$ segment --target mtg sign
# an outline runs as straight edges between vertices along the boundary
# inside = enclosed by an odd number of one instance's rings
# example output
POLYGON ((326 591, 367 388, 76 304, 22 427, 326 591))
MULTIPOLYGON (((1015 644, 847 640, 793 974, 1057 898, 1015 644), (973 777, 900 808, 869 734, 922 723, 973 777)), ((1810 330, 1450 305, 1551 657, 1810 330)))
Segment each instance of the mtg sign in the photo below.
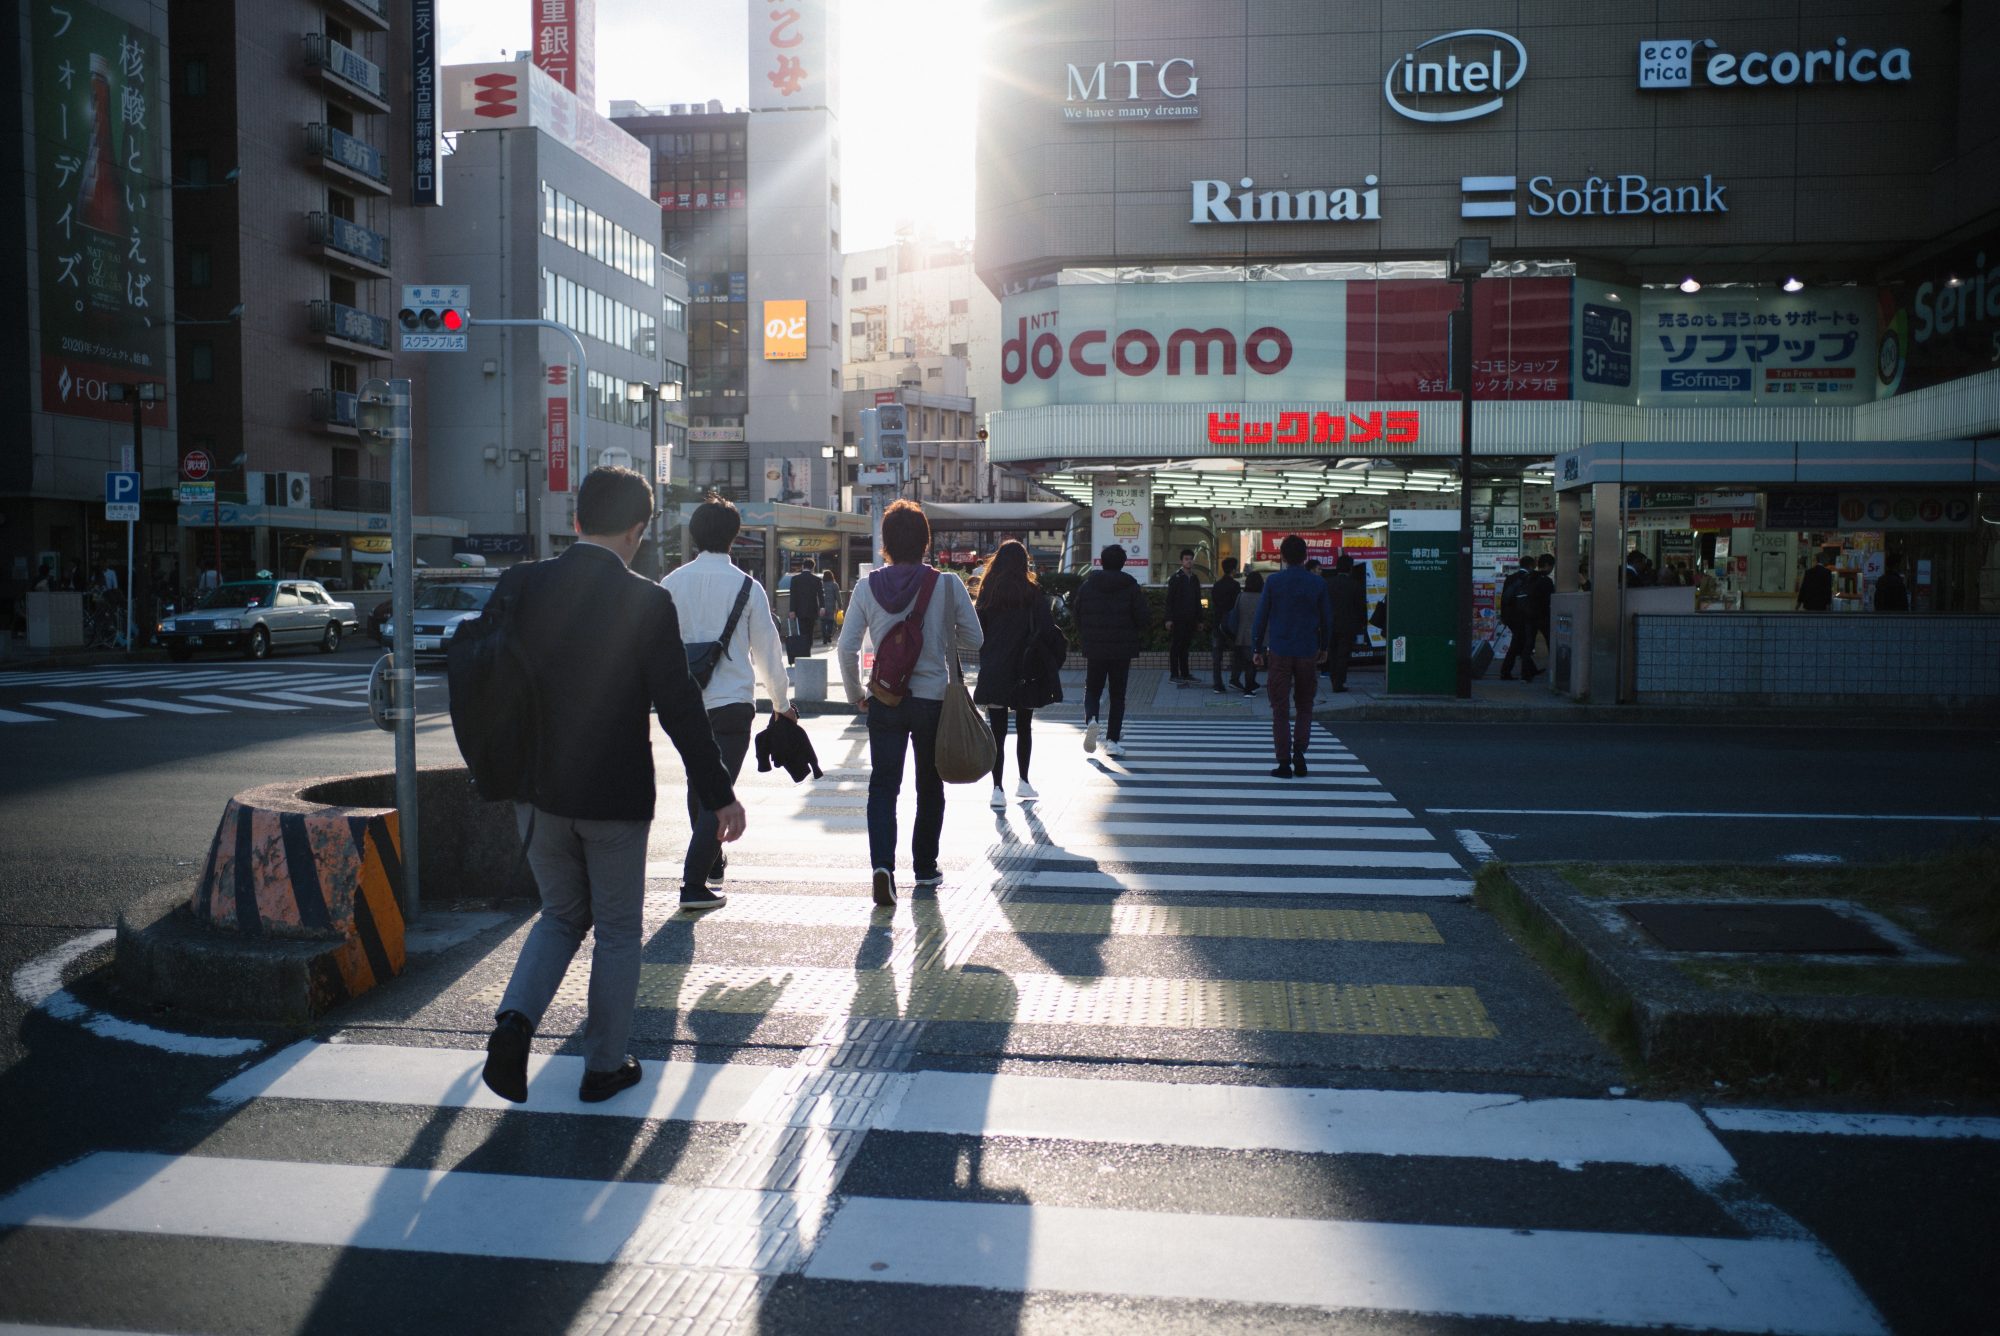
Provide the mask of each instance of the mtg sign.
POLYGON ((1066 64, 1065 98, 1060 108, 1064 121, 1096 121, 1185 120, 1200 117, 1198 97, 1199 80, 1193 59, 1175 57, 1162 60, 1110 60, 1091 65, 1066 64))

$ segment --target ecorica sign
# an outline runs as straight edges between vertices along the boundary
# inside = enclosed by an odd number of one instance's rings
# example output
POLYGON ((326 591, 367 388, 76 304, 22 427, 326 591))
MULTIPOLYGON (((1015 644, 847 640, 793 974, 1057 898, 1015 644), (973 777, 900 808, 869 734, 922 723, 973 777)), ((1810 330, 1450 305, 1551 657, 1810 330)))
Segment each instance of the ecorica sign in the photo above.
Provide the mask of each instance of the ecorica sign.
POLYGON ((1912 55, 1907 47, 1879 48, 1851 43, 1842 35, 1829 47, 1771 52, 1752 50, 1738 54, 1722 50, 1715 39, 1655 39, 1639 43, 1639 89, 1685 89, 1697 86, 1750 88, 1843 83, 1908 82, 1912 80, 1912 55))

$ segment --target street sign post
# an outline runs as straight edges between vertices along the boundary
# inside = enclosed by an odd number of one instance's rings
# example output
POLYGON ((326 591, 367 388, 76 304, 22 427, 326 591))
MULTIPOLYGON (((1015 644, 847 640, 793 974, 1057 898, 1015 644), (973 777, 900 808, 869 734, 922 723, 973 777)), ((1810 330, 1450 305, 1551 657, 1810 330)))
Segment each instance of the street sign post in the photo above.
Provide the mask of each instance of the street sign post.
POLYGON ((106 520, 125 522, 127 533, 125 573, 126 608, 125 623, 125 649, 129 656, 133 649, 134 545, 135 524, 140 517, 141 473, 134 471, 110 471, 105 474, 106 520))
POLYGON ((222 581, 222 546, 220 506, 212 473, 214 461, 206 451, 191 448, 182 455, 181 470, 183 480, 182 501, 205 501, 210 504, 213 523, 216 579, 218 584, 222 581), (188 491, 189 486, 205 490, 205 495, 200 491, 190 498, 188 491))
MULTIPOLYGON (((403 909, 406 921, 414 921, 420 912, 418 793, 414 725, 414 592, 412 422, 410 381, 372 379, 363 385, 357 399, 356 430, 371 452, 391 454, 391 534, 393 643, 386 670, 378 663, 376 673, 386 677, 390 701, 389 715, 394 727, 395 791, 402 859, 403 909)), ((371 701, 379 688, 379 678, 371 674, 371 701)))

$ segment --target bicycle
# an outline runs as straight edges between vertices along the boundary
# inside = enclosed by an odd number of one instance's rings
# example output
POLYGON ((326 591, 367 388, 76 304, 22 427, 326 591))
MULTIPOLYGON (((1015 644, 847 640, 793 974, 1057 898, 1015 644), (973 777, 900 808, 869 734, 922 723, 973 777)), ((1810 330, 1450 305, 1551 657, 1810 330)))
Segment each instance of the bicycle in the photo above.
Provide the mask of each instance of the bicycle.
POLYGON ((130 637, 124 622, 122 607, 103 598, 86 595, 83 624, 85 646, 89 649, 126 649, 130 647, 130 637))

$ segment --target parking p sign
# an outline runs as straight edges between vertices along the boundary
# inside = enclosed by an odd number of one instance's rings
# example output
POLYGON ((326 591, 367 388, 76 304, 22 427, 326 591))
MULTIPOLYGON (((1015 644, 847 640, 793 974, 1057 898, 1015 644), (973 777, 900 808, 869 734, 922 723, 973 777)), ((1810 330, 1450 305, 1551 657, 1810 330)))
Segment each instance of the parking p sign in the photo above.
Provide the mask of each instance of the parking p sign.
POLYGON ((110 471, 105 474, 106 521, 138 521, 140 517, 140 491, 141 475, 137 472, 110 471))

